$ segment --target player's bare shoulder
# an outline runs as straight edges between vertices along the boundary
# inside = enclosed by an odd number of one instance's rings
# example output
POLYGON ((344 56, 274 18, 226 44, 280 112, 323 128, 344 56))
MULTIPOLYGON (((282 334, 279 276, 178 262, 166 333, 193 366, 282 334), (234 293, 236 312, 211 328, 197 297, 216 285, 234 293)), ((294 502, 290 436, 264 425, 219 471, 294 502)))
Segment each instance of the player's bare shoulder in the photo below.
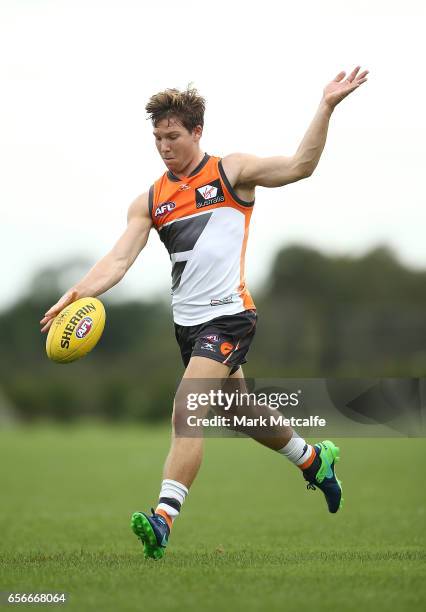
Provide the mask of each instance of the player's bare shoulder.
POLYGON ((152 220, 151 213, 149 205, 149 192, 145 192, 137 196, 134 200, 129 207, 128 212, 128 222, 132 221, 142 223, 146 226, 150 227, 153 225, 152 220))
POLYGON ((240 190, 253 190, 257 186, 272 188, 276 187, 280 187, 307 177, 311 174, 305 172, 301 163, 297 155, 287 156, 258 157, 254 155, 239 153, 235 153, 224 158, 223 163, 232 178, 235 182, 235 186, 240 190))
POLYGON ((250 184, 245 180, 244 171, 251 158, 254 156, 248 154, 236 152, 238 153, 232 153, 222 158, 222 167, 229 182, 238 196, 245 201, 250 201, 254 200, 255 194, 255 184, 250 184))

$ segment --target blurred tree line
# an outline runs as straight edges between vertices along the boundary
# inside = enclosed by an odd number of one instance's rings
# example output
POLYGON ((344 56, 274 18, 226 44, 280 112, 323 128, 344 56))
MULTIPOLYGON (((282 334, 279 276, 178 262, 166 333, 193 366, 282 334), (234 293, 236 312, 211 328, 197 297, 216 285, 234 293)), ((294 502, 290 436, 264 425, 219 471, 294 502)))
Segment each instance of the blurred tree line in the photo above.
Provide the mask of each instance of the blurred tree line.
MULTIPOLYGON (((262 292, 254 296, 259 313, 258 329, 245 368, 246 375, 260 378, 273 377, 422 377, 426 369, 426 281, 426 272, 412 270, 403 266, 387 248, 380 247, 359 258, 326 256, 307 247, 291 246, 278 253, 262 292)), ((107 323, 102 339, 94 351, 81 361, 65 365, 50 363, 45 354, 45 335, 40 335, 38 322, 47 308, 88 268, 85 262, 77 261, 43 270, 35 276, 26 297, 0 315, 0 401, 12 407, 15 415, 27 421, 45 418, 69 421, 78 418, 106 418, 112 420, 156 420, 170 417, 173 395, 183 370, 169 306, 161 302, 132 302, 113 304, 103 298, 107 311, 107 323)))

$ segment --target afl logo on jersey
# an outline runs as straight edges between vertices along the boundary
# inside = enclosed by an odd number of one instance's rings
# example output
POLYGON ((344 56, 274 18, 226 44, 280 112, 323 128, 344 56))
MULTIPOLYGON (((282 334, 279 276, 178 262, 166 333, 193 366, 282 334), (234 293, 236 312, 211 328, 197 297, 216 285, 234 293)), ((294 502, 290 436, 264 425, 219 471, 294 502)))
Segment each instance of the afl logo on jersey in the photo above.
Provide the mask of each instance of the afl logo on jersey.
POLYGON ((196 208, 200 208, 218 203, 223 202, 225 199, 219 178, 207 184, 200 187, 196 189, 196 208))
POLYGON ((173 202, 165 202, 156 208, 155 213, 155 217, 161 216, 162 215, 168 212, 171 212, 176 206, 177 205, 173 202))

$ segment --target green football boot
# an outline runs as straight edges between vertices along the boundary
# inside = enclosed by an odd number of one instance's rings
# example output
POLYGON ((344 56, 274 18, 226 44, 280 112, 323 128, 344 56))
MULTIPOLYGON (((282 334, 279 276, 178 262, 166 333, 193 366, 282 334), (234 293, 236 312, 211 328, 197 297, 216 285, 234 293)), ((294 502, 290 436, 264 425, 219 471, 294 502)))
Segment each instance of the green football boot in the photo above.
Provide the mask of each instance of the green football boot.
POLYGON ((328 440, 314 445, 316 456, 313 462, 307 469, 303 470, 303 476, 308 482, 307 488, 314 490, 318 487, 324 494, 328 507, 330 513, 335 513, 343 506, 343 502, 341 481, 337 479, 335 472, 335 465, 340 459, 340 449, 332 442, 328 440))
POLYGON ((163 516, 155 513, 154 509, 151 509, 152 515, 150 516, 143 512, 134 512, 131 519, 131 528, 136 535, 141 541, 144 547, 144 552, 145 558, 161 559, 164 555, 170 533, 170 530, 163 516))

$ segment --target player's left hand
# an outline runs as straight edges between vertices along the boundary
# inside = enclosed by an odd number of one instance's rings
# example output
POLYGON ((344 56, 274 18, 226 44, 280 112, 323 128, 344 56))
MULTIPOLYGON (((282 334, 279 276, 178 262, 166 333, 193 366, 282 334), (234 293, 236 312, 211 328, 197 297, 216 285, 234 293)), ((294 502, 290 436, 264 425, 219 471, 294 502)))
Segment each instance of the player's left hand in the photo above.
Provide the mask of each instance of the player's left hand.
POLYGON ((332 109, 348 95, 362 84, 367 81, 366 75, 367 75, 369 71, 365 70, 359 74, 358 73, 361 67, 357 66, 345 80, 341 80, 346 76, 346 71, 341 71, 334 80, 329 83, 324 89, 323 96, 323 100, 332 109))

